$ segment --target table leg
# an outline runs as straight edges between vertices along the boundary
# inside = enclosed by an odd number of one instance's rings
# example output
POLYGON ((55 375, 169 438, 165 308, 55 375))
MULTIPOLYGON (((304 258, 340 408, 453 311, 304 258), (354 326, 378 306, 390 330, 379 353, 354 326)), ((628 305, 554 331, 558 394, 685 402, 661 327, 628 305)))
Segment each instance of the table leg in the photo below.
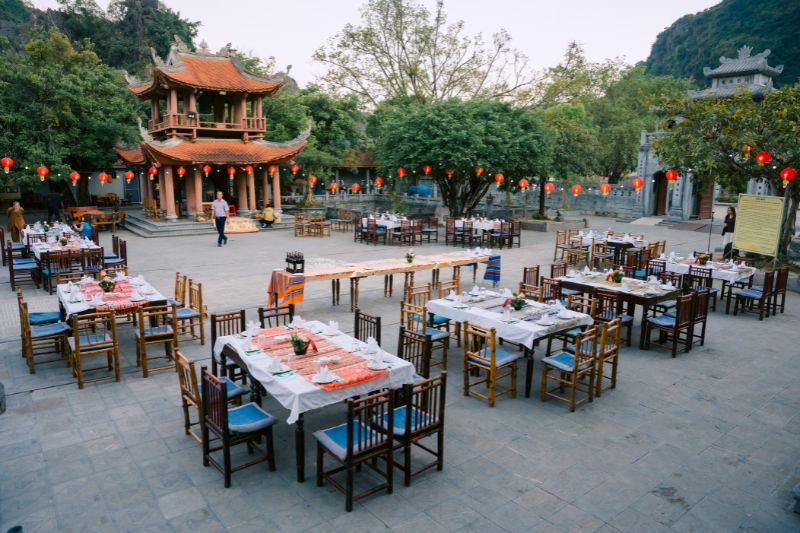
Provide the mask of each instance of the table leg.
POLYGON ((390 274, 389 277, 389 296, 390 298, 393 294, 393 274, 390 274))
POLYGON ((351 311, 355 311, 358 305, 359 293, 359 284, 360 278, 350 278, 350 291, 351 307, 351 311))
POLYGON ((459 266, 453 266, 453 279, 457 279, 460 280, 460 273, 461 267, 459 266))
POLYGON ((640 349, 643 350, 646 342, 646 338, 645 331, 646 333, 645 323, 649 314, 649 304, 642 304, 642 320, 640 326, 640 349))
POLYGON ((336 290, 335 295, 336 301, 335 305, 340 305, 340 296, 341 292, 340 285, 340 279, 338 278, 335 280, 336 284, 336 290))
MULTIPOLYGON (((438 286, 439 280, 439 269, 435 267, 432 271, 432 290, 436 290, 438 286)), ((430 234, 428 234, 428 238, 430 239, 430 234)))
POLYGON ((534 359, 533 354, 533 349, 528 349, 526 346, 524 349, 524 356, 527 360, 526 372, 525 381, 525 397, 529 399, 531 391, 533 374, 534 359))
POLYGON ((305 443, 304 420, 303 414, 300 414, 295 425, 295 437, 296 457, 297 479, 298 483, 303 483, 305 479, 304 473, 305 461, 305 443))

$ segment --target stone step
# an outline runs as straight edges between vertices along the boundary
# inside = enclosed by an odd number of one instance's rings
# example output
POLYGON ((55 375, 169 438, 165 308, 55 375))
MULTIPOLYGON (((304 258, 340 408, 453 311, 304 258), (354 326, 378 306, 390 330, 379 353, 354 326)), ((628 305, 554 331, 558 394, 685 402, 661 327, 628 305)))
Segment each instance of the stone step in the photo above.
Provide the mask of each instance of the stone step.
MULTIPOLYGON (((125 224, 127 229, 139 236, 146 238, 176 237, 196 235, 216 235, 216 228, 209 222, 197 222, 190 220, 181 219, 174 221, 153 221, 143 216, 143 214, 129 211, 127 214, 125 224)), ((257 225, 260 231, 288 230, 293 228, 293 224, 283 221, 279 224, 274 224, 272 229, 261 228, 257 225)))

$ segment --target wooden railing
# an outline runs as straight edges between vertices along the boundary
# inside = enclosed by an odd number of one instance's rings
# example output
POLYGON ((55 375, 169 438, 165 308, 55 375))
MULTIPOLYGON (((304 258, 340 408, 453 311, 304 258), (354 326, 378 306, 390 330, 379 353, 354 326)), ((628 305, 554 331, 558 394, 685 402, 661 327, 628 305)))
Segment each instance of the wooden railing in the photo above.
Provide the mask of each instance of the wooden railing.
POLYGON ((266 129, 266 118, 262 117, 250 117, 242 119, 240 123, 230 122, 202 122, 196 118, 189 118, 187 114, 169 114, 162 117, 162 120, 157 122, 152 119, 148 121, 148 130, 151 132, 172 128, 193 129, 226 130, 242 130, 262 132, 266 129))

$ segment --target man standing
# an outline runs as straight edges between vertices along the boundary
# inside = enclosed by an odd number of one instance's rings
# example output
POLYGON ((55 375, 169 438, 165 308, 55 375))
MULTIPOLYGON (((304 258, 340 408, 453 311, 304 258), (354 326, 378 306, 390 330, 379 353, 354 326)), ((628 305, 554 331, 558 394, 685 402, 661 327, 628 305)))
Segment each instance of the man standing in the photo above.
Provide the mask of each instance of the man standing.
POLYGON ((62 200, 62 195, 56 190, 52 189, 49 194, 48 201, 48 221, 58 221, 60 218, 60 211, 62 200))
POLYGON ((227 238, 224 233, 225 231, 225 226, 229 210, 229 204, 224 200, 222 191, 217 191, 215 200, 213 201, 211 206, 212 214, 215 220, 216 228, 218 232, 218 246, 221 247, 223 243, 227 244, 227 238))

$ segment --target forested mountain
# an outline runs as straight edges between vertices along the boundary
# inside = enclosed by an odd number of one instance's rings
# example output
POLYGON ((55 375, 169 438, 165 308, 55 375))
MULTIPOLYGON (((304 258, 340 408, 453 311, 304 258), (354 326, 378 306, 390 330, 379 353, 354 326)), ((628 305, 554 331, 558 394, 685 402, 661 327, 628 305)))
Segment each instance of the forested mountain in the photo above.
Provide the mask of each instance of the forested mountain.
POLYGON ((771 48, 770 65, 785 64, 784 73, 775 80, 776 85, 795 84, 800 76, 800 42, 795 34, 800 23, 800 0, 724 0, 717 5, 696 14, 683 16, 657 36, 646 64, 647 74, 694 78, 700 87, 708 85, 708 81, 703 75, 703 66, 717 67, 721 56, 735 57, 737 49, 744 45, 752 46, 755 52, 771 48))

